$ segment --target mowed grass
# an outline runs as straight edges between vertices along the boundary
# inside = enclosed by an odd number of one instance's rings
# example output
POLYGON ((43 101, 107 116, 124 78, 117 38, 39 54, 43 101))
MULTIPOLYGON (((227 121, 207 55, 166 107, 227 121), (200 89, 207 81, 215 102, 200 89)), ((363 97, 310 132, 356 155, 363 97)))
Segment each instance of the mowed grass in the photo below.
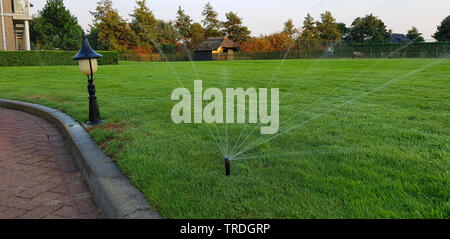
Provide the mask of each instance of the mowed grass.
MULTIPOLYGON (((117 66, 101 66, 95 80, 101 113, 106 120, 104 125, 90 131, 91 135, 159 212, 164 218, 450 218, 450 150, 450 60, 423 59, 379 60, 311 60, 257 61, 154 63, 138 63, 122 62, 117 66), (240 155, 248 159, 232 161, 232 176, 225 177, 222 154, 211 133, 225 150, 229 151, 245 139, 240 149, 270 137, 259 135, 259 126, 254 130, 255 125, 238 125, 174 124, 171 119, 171 109, 178 102, 170 101, 171 92, 182 85, 192 90, 194 79, 202 79, 204 88, 266 88, 273 78, 269 88, 280 88, 280 132, 292 129, 240 155)), ((0 68, 0 97, 39 103, 62 110, 82 122, 88 119, 87 81, 75 66, 62 67, 14 67, 0 68)))

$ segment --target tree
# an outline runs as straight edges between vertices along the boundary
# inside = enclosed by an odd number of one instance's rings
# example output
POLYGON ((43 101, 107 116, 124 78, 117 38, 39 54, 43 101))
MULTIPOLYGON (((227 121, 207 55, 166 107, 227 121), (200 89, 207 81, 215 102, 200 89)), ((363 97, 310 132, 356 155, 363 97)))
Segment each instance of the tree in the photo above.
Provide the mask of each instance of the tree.
POLYGON ((245 42, 240 45, 241 51, 250 53, 257 52, 264 52, 273 51, 273 48, 270 41, 263 36, 259 36, 261 37, 254 37, 245 42))
POLYGON ((383 21, 372 14, 370 14, 363 17, 358 17, 353 21, 351 30, 349 34, 349 38, 356 42, 386 42, 389 38, 389 34, 383 21))
POLYGON ((133 32, 135 37, 136 45, 142 47, 148 47, 152 45, 155 40, 157 36, 157 32, 154 30, 158 23, 157 20, 152 12, 147 6, 146 0, 137 0, 136 2, 137 6, 134 9, 133 14, 129 15, 132 17, 130 27, 133 32))
POLYGON ((33 19, 31 26, 31 39, 34 40, 36 45, 40 46, 41 49, 51 49, 74 50, 79 49, 81 40, 82 29, 78 22, 77 18, 71 14, 69 10, 64 5, 63 0, 47 0, 46 4, 43 9, 38 12, 39 16, 33 19))
POLYGON ((348 40, 349 35, 350 31, 349 27, 348 29, 345 23, 337 23, 337 28, 340 33, 341 33, 343 41, 344 40, 348 40))
POLYGON ((318 31, 317 23, 312 16, 308 13, 304 20, 303 24, 302 31, 299 37, 299 48, 304 49, 309 49, 316 48, 316 46, 320 45, 320 41, 318 41, 320 38, 319 29, 318 31))
POLYGON ((284 33, 275 33, 265 37, 270 43, 271 46, 273 51, 285 51, 293 47, 293 43, 289 37, 284 33))
POLYGON ((92 26, 91 27, 89 33, 87 36, 88 39, 92 48, 95 50, 105 50, 105 49, 101 43, 98 38, 99 32, 100 31, 96 28, 92 26))
POLYGON ((98 37, 99 42, 103 45, 105 49, 110 50, 115 50, 124 51, 129 49, 133 47, 134 43, 130 37, 133 35, 126 22, 121 18, 116 10, 112 6, 112 0, 100 0, 97 4, 96 10, 91 12, 94 18, 94 22, 93 27, 97 28, 99 32, 98 37))
POLYGON ((30 22, 30 40, 36 49, 41 49, 40 42, 39 44, 38 38, 40 38, 39 28, 35 26, 39 21, 40 23, 40 17, 37 13, 36 15, 33 15, 33 19, 30 22))
POLYGON ((217 37, 222 35, 220 31, 221 26, 221 22, 218 19, 218 14, 213 8, 209 2, 205 5, 202 15, 204 18, 202 21, 205 31, 206 38, 207 37, 217 37))
POLYGON ((242 23, 242 18, 238 17, 236 13, 235 13, 231 11, 228 13, 226 13, 226 21, 222 23, 223 27, 223 34, 227 36, 229 38, 238 43, 239 43, 247 41, 250 37, 250 32, 247 27, 243 26, 242 23))
POLYGON ((433 36, 437 41, 450 41, 450 16, 448 16, 440 23, 442 24, 438 26, 437 31, 433 36))
POLYGON ((320 39, 330 41, 335 41, 341 39, 342 35, 342 34, 338 29, 338 24, 337 24, 335 19, 329 11, 325 11, 325 13, 321 14, 321 21, 317 23, 317 26, 319 34, 320 39))
POLYGON ((163 51, 164 54, 171 54, 176 52, 178 46, 179 34, 173 22, 172 21, 168 21, 158 20, 158 24, 157 25, 156 30, 158 33, 157 40, 159 49, 163 51))
POLYGON ((292 19, 288 19, 284 24, 283 30, 282 33, 285 33, 289 38, 294 39, 296 35, 297 35, 299 31, 298 30, 294 25, 292 19))
POLYGON ((200 23, 194 23, 192 26, 191 33, 190 48, 193 48, 198 45, 206 39, 205 35, 205 31, 200 23))
POLYGON ((407 36, 411 41, 418 42, 423 42, 425 41, 423 37, 422 38, 422 33, 419 33, 418 29, 414 26, 413 25, 412 29, 407 32, 407 36))
POLYGON ((300 33, 300 38, 306 40, 315 40, 319 39, 319 32, 315 21, 313 17, 308 13, 304 20, 301 35, 300 33))
POLYGON ((190 37, 191 39, 192 31, 192 20, 190 16, 186 14, 185 14, 184 10, 181 9, 181 6, 180 6, 177 12, 177 16, 175 22, 175 26, 178 31, 183 39, 185 41, 187 41, 190 37))

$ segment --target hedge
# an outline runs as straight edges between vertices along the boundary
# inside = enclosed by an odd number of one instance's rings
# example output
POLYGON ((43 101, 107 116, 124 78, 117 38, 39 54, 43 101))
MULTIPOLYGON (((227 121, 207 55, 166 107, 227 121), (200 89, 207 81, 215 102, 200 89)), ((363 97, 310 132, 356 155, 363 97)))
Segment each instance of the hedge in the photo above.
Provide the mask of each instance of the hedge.
MULTIPOLYGON (((75 51, 39 51, 0 51, 0 66, 46 66, 69 65, 75 65, 78 63, 71 58, 78 53, 75 51)), ((110 51, 98 51, 103 57, 99 59, 99 65, 111 65, 118 64, 118 53, 110 51)))
POLYGON ((123 53, 119 54, 119 60, 124 61, 129 61, 148 62, 169 61, 173 62, 176 61, 190 61, 194 54, 194 51, 190 51, 189 55, 186 53, 170 54, 166 54, 162 55, 157 53, 145 54, 139 55, 141 54, 136 54, 131 52, 123 53))

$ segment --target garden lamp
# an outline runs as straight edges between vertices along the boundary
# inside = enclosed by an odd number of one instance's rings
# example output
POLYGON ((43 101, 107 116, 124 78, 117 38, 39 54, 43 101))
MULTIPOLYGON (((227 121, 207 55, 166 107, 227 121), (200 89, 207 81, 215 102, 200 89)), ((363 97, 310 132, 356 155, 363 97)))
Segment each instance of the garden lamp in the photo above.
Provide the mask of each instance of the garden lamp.
POLYGON ((82 34, 82 41, 81 48, 77 55, 72 58, 73 60, 77 60, 79 64, 80 70, 82 73, 88 77, 89 109, 89 121, 86 125, 97 125, 102 123, 103 121, 101 118, 97 102, 97 98, 95 94, 96 91, 95 86, 93 83, 93 75, 97 72, 98 66, 97 59, 103 56, 93 50, 84 32, 82 34))

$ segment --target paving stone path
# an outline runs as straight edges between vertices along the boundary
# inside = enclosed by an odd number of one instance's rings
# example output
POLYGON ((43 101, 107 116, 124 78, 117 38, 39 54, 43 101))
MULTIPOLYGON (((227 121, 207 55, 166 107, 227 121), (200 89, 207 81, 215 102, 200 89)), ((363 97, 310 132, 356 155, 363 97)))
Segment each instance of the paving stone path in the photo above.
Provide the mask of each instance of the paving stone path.
POLYGON ((30 114, 18 111, 0 108, 0 219, 27 219, 47 218, 56 219, 87 219, 102 218, 102 214, 97 207, 81 177, 80 173, 75 166, 71 155, 64 145, 62 137, 58 130, 45 120, 30 114))

